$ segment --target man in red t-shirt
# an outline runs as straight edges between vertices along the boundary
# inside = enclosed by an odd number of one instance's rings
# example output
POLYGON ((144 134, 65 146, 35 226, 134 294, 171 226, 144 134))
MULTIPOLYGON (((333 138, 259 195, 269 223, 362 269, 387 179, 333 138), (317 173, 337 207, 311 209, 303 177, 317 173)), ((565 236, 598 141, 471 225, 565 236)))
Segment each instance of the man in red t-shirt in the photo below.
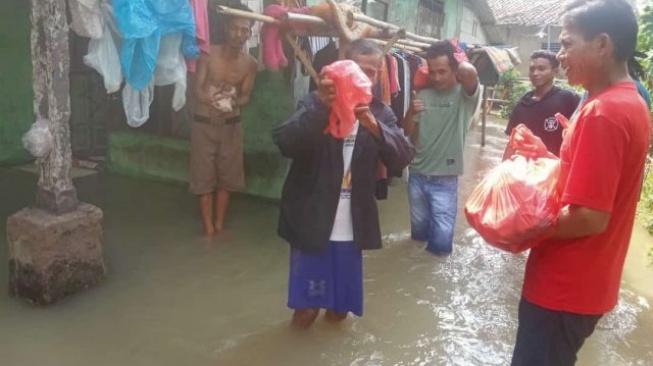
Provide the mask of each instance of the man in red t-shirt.
MULTIPOLYGON (((624 0, 576 0, 567 6, 562 19, 561 49, 558 57, 571 85, 582 85, 590 95, 565 135, 561 150, 561 184, 563 205, 555 231, 551 238, 531 250, 527 263, 522 298, 519 308, 519 327, 512 362, 512 366, 566 366, 575 364, 577 351, 592 333, 601 316, 613 309, 617 302, 623 267, 631 235, 649 141, 650 131, 647 108, 628 74, 627 60, 635 50, 638 28, 634 9, 624 0)), ((541 141, 537 141, 537 150, 546 149, 541 141)), ((534 152, 521 150, 519 154, 528 155, 534 152)))

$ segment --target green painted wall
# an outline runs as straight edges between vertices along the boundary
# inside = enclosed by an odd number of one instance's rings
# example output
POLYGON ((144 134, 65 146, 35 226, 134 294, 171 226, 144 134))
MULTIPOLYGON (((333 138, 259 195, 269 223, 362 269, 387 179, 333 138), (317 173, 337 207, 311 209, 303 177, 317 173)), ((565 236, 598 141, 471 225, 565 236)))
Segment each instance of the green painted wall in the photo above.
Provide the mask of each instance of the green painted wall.
POLYGON ((417 14, 419 7, 419 0, 404 0, 400 1, 391 1, 388 17, 388 22, 405 28, 408 32, 416 32, 417 22, 417 14))
POLYGON ((444 10, 446 15, 442 35, 444 39, 458 38, 460 35, 461 26, 463 18, 464 1, 460 0, 445 0, 444 6, 444 10))
POLYGON ((28 153, 23 149, 21 139, 33 121, 31 71, 32 73, 30 42, 30 18, 29 1, 23 0, 5 0, 0 15, 0 49, 2 53, 0 60, 0 165, 24 162, 31 159, 28 153))
MULTIPOLYGON (((269 198, 279 198, 283 181, 287 172, 288 160, 282 158, 271 138, 271 129, 280 123, 292 113, 294 100, 291 88, 283 72, 262 71, 257 76, 256 83, 250 103, 243 109, 242 121, 245 132, 245 170, 247 185, 246 193, 269 198)), ((110 167, 112 171, 125 174, 152 178, 186 184, 188 180, 190 148, 190 142, 186 139, 164 138, 146 134, 126 131, 128 132, 111 132, 110 137, 110 167)))

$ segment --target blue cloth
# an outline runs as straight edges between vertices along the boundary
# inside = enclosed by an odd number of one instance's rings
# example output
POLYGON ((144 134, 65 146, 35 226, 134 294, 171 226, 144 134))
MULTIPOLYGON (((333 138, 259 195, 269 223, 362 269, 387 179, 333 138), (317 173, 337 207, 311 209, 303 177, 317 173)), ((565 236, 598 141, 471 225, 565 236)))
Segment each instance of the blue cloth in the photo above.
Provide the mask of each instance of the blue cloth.
POLYGON ((362 251, 352 242, 330 242, 324 254, 316 254, 304 252, 297 249, 291 249, 288 300, 288 307, 292 309, 328 309, 340 314, 344 314, 350 312, 361 317, 363 313, 363 286, 362 263, 362 251))
POLYGON ((644 85, 640 80, 636 79, 635 81, 638 91, 640 95, 645 101, 648 107, 648 108, 650 112, 651 106, 651 99, 650 95, 648 91, 644 85))
POLYGON ((411 213, 411 236, 413 240, 427 242, 427 250, 437 255, 447 255, 452 253, 454 232, 456 223, 458 195, 458 176, 428 176, 411 170, 409 176, 408 191, 411 213))
POLYGON ((197 43, 193 10, 188 0, 114 0, 113 5, 118 26, 123 37, 120 55, 123 72, 128 83, 136 90, 141 90, 150 84, 155 70, 162 36, 174 33, 182 33, 183 39, 181 48, 183 53, 186 57, 194 59, 199 57, 200 51, 197 43))

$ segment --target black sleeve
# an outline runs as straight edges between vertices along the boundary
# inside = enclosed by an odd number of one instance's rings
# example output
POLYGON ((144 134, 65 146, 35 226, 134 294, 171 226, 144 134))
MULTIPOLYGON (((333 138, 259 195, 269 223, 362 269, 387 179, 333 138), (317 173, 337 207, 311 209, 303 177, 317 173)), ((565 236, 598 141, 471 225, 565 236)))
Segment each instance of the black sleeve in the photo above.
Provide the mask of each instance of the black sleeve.
POLYGON ((578 107, 581 99, 581 96, 578 94, 574 92, 571 92, 573 96, 572 97, 571 106, 570 110, 571 112, 569 116, 566 117, 570 118, 578 107))
POLYGON ((311 93, 298 103, 297 109, 289 119, 273 130, 273 140, 285 157, 296 159, 304 154, 309 153, 316 144, 317 139, 321 136, 329 121, 329 109, 319 101, 316 93, 311 93))
POLYGON ((379 142, 380 147, 379 152, 381 160, 390 172, 398 172, 403 170, 411 161, 414 155, 415 151, 413 147, 408 141, 400 129, 398 128, 396 116, 390 108, 386 106, 377 120, 381 131, 381 138, 379 142))
POLYGON ((508 136, 512 135, 511 134, 513 129, 518 125, 517 116, 517 110, 518 106, 516 106, 511 113, 506 127, 505 134, 508 136))
POLYGON ((564 111, 562 111, 562 114, 569 119, 570 119, 578 107, 579 104, 581 99, 581 96, 576 93, 572 91, 567 91, 568 93, 569 94, 565 95, 566 99, 566 107, 564 111))

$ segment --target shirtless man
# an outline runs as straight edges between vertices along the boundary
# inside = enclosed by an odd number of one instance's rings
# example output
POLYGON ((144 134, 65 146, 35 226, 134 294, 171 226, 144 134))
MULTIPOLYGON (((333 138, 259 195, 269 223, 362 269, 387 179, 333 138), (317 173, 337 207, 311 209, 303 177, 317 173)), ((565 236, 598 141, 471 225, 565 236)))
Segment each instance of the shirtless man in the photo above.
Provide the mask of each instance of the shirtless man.
MULTIPOLYGON (((191 129, 191 153, 190 192, 199 195, 199 205, 206 235, 211 235, 222 231, 231 193, 235 191, 242 191, 245 187, 243 159, 243 131, 240 122, 240 108, 248 103, 254 84, 257 71, 257 62, 253 57, 242 51, 251 34, 252 23, 248 20, 234 17, 226 20, 224 42, 212 46, 210 55, 203 55, 198 62, 197 71, 197 94, 198 100, 194 122, 191 129), (216 216, 213 215, 213 201, 216 205, 216 216)), ((243 6, 241 10, 250 11, 247 7, 243 6)))

